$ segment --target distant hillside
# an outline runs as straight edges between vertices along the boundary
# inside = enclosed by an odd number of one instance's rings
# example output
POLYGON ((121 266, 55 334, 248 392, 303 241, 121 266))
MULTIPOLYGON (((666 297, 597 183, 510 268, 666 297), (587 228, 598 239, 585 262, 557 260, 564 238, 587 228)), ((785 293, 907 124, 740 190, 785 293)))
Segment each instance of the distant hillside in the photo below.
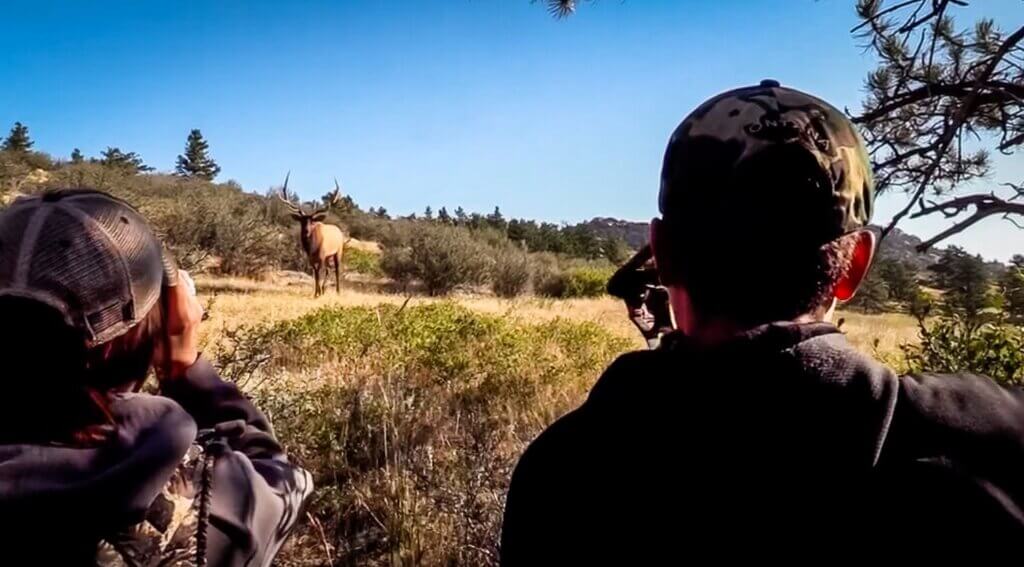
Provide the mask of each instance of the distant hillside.
POLYGON ((619 238, 626 242, 629 247, 635 250, 647 244, 649 233, 649 223, 629 221, 606 217, 598 217, 579 224, 589 229, 602 238, 619 238))
MULTIPOLYGON (((892 231, 883 242, 879 252, 881 257, 890 258, 903 262, 919 273, 923 273, 929 266, 937 262, 944 248, 934 248, 924 253, 917 252, 916 247, 923 241, 919 238, 904 232, 897 228, 892 231)), ((603 238, 620 238, 626 242, 630 248, 637 249, 647 243, 649 231, 649 223, 643 222, 629 221, 605 217, 598 217, 580 224, 603 238)), ((987 262, 993 276, 997 275, 1006 268, 999 262, 987 262)), ((880 232, 880 227, 872 226, 876 233, 880 232)))

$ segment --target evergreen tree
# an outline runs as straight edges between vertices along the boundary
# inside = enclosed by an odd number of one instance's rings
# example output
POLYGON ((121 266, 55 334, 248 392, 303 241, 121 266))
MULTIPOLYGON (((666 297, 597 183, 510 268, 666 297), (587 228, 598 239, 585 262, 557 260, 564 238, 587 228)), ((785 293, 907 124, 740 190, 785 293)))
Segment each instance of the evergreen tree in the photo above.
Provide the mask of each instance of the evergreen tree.
POLYGON ((913 273, 904 263, 892 258, 882 258, 872 268, 886 285, 889 298, 909 306, 915 299, 921 290, 913 273))
POLYGON ((70 158, 72 164, 80 164, 84 162, 84 156, 78 148, 74 148, 71 154, 70 158))
POLYGON ((378 217, 384 219, 390 219, 390 216, 387 211, 385 207, 381 206, 377 208, 374 214, 378 217))
POLYGON ((622 238, 618 237, 614 237, 605 240, 602 244, 603 254, 606 259, 614 265, 618 266, 626 262, 631 256, 633 252, 622 238))
POLYGON ((970 318, 976 317, 987 304, 988 296, 989 282, 984 263, 980 256, 972 256, 960 247, 951 246, 944 251, 937 264, 928 268, 936 275, 935 284, 944 291, 943 304, 949 311, 962 313, 970 318))
POLYGON ((424 219, 430 221, 434 219, 432 208, 428 205, 425 209, 423 215, 424 219))
POLYGON ((134 152, 124 152, 116 147, 109 147, 101 153, 100 164, 104 166, 119 170, 131 174, 136 174, 142 172, 151 171, 154 169, 144 164, 141 157, 134 152))
POLYGON ((15 122, 9 134, 0 146, 0 150, 21 153, 26 153, 30 150, 34 143, 30 138, 28 132, 28 128, 20 122, 15 122))
POLYGON ((201 179, 211 181, 218 175, 221 169, 209 155, 209 144, 203 137, 199 129, 192 129, 188 137, 184 155, 177 156, 176 175, 201 179))
POLYGON ((494 212, 486 217, 486 221, 489 226, 504 232, 507 228, 507 224, 498 206, 495 206, 494 212))
POLYGON ((450 215, 446 209, 443 205, 438 212, 438 220, 445 224, 452 224, 452 219, 450 215))
POLYGON ((467 214, 461 206, 458 206, 455 211, 455 216, 456 224, 462 225, 466 224, 467 220, 467 214))
POLYGON ((528 230, 526 221, 518 219, 514 219, 508 222, 507 237, 514 242, 525 242, 529 248, 528 237, 528 230))
POLYGON ((849 307, 871 313, 875 313, 882 312, 887 310, 890 293, 885 281, 880 274, 879 266, 874 266, 868 273, 857 290, 856 294, 848 304, 849 307))
POLYGON ((905 202, 881 234, 888 234, 904 217, 945 219, 950 226, 917 246, 922 251, 971 227, 986 217, 1024 217, 1019 200, 1024 193, 1017 174, 991 158, 996 154, 1020 156, 1024 150, 1024 102, 1020 55, 1024 24, 963 12, 967 2, 944 0, 856 0, 858 23, 853 29, 858 43, 875 56, 878 66, 866 75, 864 99, 860 114, 852 117, 864 138, 872 163, 877 194, 904 195, 905 202), (960 143, 970 136, 971 144, 960 143))
POLYGON ((1004 310, 1014 322, 1024 323, 1024 255, 1018 255, 1013 257, 1007 271, 1000 279, 1000 289, 1004 298, 1004 310))

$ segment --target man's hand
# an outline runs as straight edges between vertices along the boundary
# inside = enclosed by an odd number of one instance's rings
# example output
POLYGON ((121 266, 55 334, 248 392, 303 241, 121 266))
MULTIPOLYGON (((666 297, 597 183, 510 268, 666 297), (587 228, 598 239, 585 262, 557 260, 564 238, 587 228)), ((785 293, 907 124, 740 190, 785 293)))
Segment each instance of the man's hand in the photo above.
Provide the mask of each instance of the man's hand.
POLYGON ((168 296, 161 301, 166 307, 166 311, 163 315, 162 326, 156 339, 153 364, 159 379, 163 380, 180 378, 198 360, 198 329, 203 317, 203 309, 196 297, 195 283, 186 271, 179 270, 178 285, 164 289, 164 293, 168 296))
POLYGON ((672 330, 672 321, 667 290, 659 286, 648 286, 639 303, 626 301, 631 320, 641 333, 644 338, 653 349, 661 335, 672 330))

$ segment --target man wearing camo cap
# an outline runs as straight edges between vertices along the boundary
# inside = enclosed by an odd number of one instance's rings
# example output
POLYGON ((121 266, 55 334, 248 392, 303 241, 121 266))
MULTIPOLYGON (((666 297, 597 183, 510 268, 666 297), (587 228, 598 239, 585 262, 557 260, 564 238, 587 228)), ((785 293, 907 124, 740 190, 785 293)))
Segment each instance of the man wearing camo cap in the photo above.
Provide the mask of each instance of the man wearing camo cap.
POLYGON ((659 203, 661 216, 652 222, 651 243, 661 285, 667 287, 676 329, 663 336, 657 349, 624 354, 607 369, 581 407, 557 421, 529 446, 514 473, 506 505, 501 552, 505 566, 547 564, 676 564, 689 557, 720 564, 731 558, 780 558, 827 563, 892 551, 923 556, 971 551, 976 558, 1024 537, 1024 395, 976 374, 901 376, 853 348, 832 321, 836 303, 851 299, 871 264, 876 238, 867 228, 873 205, 873 180, 864 146, 848 118, 824 101, 768 80, 758 85, 726 92, 703 103, 682 122, 670 139, 663 163, 659 203))

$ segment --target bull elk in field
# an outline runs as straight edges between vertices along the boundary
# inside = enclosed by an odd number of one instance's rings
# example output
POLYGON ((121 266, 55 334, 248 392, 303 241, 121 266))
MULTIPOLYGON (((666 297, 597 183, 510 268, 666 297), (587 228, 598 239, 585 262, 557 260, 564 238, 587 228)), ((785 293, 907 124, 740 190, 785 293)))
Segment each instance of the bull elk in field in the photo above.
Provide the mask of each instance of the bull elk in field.
POLYGON ((326 204, 309 213, 290 201, 287 191, 289 173, 278 197, 288 206, 291 217, 300 223, 300 238, 302 247, 314 272, 315 288, 314 297, 322 296, 324 283, 321 279, 321 270, 323 270, 323 279, 326 280, 328 267, 333 261, 336 283, 336 292, 340 294, 340 268, 343 251, 346 240, 340 228, 334 225, 322 223, 328 212, 340 199, 340 187, 335 179, 335 189, 329 196, 326 204))

